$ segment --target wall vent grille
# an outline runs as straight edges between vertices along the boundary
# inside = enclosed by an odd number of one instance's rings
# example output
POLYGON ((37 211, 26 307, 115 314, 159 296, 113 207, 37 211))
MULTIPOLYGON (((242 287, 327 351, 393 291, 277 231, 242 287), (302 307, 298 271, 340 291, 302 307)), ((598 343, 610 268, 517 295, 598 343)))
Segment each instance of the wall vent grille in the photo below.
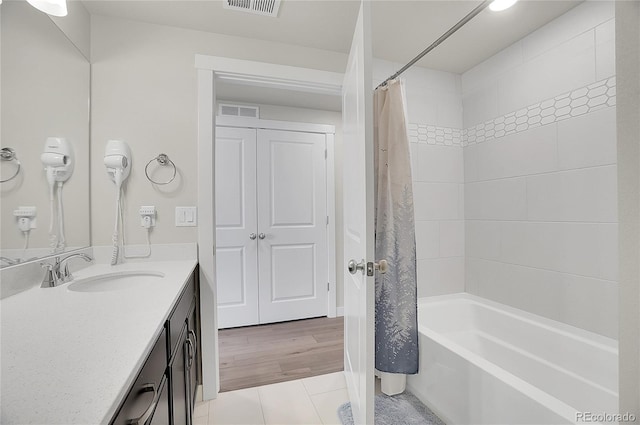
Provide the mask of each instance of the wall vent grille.
POLYGON ((235 116, 240 117, 259 118, 259 107, 255 106, 236 105, 230 104, 219 104, 219 108, 218 113, 219 116, 235 116))
POLYGON ((225 0, 224 3, 225 8, 244 12, 273 17, 277 17, 278 12, 281 0, 225 0))

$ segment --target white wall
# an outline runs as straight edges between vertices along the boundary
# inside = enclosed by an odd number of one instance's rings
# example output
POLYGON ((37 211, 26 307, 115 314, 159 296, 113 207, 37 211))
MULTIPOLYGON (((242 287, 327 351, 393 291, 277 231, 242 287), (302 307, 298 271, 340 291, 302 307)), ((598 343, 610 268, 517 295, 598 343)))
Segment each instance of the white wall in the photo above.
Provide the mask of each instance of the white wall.
MULTIPOLYGON (((404 74, 411 154, 416 230, 416 245, 418 288, 419 297, 464 291, 464 224, 462 122, 462 106, 459 75, 420 68, 412 68, 404 74)), ((374 84, 378 84, 399 69, 403 64, 374 60, 374 84)))
POLYGON ((610 2, 586 2, 462 75, 462 90, 464 110, 464 139, 466 291, 614 338, 618 332, 617 198, 614 17, 614 4, 610 2))
POLYGON ((620 413, 629 412, 640 418, 640 227, 640 77, 640 2, 616 2, 616 61, 619 92, 617 125, 618 139, 620 235, 620 298, 619 381, 620 413))
POLYGON ((342 72, 346 61, 345 55, 331 52, 257 40, 234 37, 92 15, 92 91, 93 100, 92 123, 92 241, 94 245, 108 245, 111 239, 115 190, 112 183, 108 181, 102 161, 107 140, 113 138, 125 140, 131 147, 133 159, 132 172, 127 182, 125 215, 127 244, 145 243, 145 233, 140 226, 137 212, 140 205, 155 205, 158 211, 157 224, 151 235, 151 243, 172 243, 193 242, 197 240, 197 227, 174 227, 174 210, 176 206, 196 205, 197 197, 196 71, 194 67, 194 54, 201 54, 230 57, 342 72), (161 152, 168 154, 178 167, 179 174, 174 183, 163 187, 154 187, 144 176, 144 165, 161 152))

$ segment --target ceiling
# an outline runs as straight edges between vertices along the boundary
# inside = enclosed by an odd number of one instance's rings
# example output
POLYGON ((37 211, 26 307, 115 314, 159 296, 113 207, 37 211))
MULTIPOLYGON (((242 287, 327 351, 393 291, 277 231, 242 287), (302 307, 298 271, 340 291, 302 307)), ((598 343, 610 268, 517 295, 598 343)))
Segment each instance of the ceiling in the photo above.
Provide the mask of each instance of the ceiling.
MULTIPOLYGON (((249 14, 223 8, 223 0, 82 0, 90 13, 202 31, 278 42, 348 54, 359 5, 358 0, 282 0, 277 18, 249 14)), ((457 73, 463 73, 579 4, 582 0, 521 0, 511 8, 502 12, 483 11, 417 64, 429 68, 457 73)), ((408 62, 479 4, 481 0, 370 0, 372 4, 372 40, 374 57, 400 63, 408 62)), ((279 95, 272 90, 261 95, 254 89, 234 87, 221 87, 225 98, 233 97, 240 101, 273 103, 282 97, 282 103, 295 106, 296 94, 279 95)), ((312 96, 298 95, 300 104, 321 109, 340 110, 340 101, 326 96, 312 96)))

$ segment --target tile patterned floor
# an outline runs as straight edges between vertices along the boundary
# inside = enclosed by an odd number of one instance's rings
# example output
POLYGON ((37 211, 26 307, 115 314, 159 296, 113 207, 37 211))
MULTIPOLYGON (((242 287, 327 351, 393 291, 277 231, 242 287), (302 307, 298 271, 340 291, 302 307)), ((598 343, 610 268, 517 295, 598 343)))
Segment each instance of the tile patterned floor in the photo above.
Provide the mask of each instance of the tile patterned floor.
POLYGON ((336 372, 297 380, 221 393, 216 400, 196 403, 194 415, 194 425, 302 425, 313 425, 340 424, 337 414, 337 408, 342 404, 348 401, 348 396, 343 372, 336 372))

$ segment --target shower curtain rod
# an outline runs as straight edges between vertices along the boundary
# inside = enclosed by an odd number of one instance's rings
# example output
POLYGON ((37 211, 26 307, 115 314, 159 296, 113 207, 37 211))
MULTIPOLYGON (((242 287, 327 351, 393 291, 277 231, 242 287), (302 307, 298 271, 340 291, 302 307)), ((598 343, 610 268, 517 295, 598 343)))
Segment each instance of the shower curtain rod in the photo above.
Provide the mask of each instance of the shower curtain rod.
POLYGON ((487 7, 494 0, 485 0, 457 23, 447 31, 428 47, 420 53, 413 59, 395 73, 389 77, 376 87, 377 89, 386 85, 390 81, 396 78, 408 69, 443 42, 487 7))

